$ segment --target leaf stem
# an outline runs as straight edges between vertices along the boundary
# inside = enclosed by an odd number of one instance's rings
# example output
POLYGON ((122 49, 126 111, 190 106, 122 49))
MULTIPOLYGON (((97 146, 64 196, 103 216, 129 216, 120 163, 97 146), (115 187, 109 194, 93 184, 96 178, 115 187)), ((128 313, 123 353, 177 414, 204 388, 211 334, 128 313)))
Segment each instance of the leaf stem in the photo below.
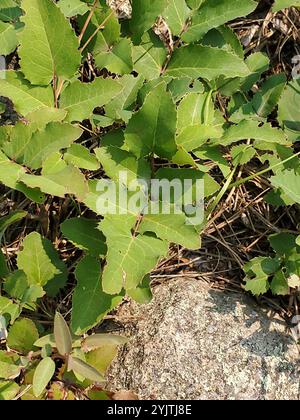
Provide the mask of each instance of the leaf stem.
POLYGON ((237 167, 235 167, 230 174, 226 182, 214 200, 208 208, 206 213, 207 215, 207 219, 208 221, 212 213, 216 208, 226 192, 227 192, 228 189, 230 189, 231 182, 235 173, 237 169, 237 167))
POLYGON ((88 26, 88 25, 92 18, 97 6, 98 0, 95 0, 91 10, 84 24, 80 34, 79 37, 79 43, 81 43, 83 37, 88 26))
POLYGON ((233 183, 229 185, 228 189, 229 189, 240 186, 241 185, 272 170, 283 165, 293 159, 300 155, 300 152, 297 153, 284 160, 265 169, 247 177, 233 183))
POLYGON ((58 108, 58 100, 62 90, 64 84, 64 80, 60 80, 60 81, 56 89, 55 94, 55 107, 58 108))

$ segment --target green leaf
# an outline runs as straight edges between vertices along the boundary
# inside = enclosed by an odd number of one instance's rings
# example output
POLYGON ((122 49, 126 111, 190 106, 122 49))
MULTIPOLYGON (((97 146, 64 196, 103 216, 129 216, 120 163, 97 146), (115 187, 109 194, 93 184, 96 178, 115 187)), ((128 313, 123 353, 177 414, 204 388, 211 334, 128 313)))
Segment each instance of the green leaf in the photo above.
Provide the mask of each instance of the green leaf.
POLYGON ((269 67, 270 61, 268 57, 265 53, 257 52, 252 54, 246 58, 245 62, 249 68, 252 73, 242 81, 241 89, 244 93, 245 92, 249 91, 253 86, 260 78, 261 74, 266 71, 269 67))
POLYGON ((223 156, 222 152, 218 146, 209 146, 205 145, 197 151, 194 152, 195 156, 201 159, 206 161, 209 160, 217 164, 220 169, 221 170, 224 177, 227 178, 229 174, 231 171, 229 165, 227 161, 223 156))
POLYGON ((54 76, 66 80, 71 79, 79 69, 81 58, 78 48, 78 41, 70 25, 57 5, 50 0, 23 0, 22 5, 25 15, 21 20, 25 25, 25 27, 19 36, 20 44, 19 52, 21 69, 25 76, 32 84, 41 85, 47 85, 52 81, 54 76))
POLYGON ((240 145, 238 145, 233 147, 231 150, 231 154, 233 161, 234 166, 243 165, 249 162, 256 154, 256 149, 251 146, 244 144, 240 145))
MULTIPOLYGON (((210 175, 200 171, 200 170, 188 168, 189 169, 164 168, 162 168, 157 171, 155 177, 160 180, 165 179, 171 181, 175 179, 180 179, 184 184, 184 180, 192 180, 192 202, 196 200, 196 180, 203 180, 204 186, 204 196, 207 197, 211 196, 219 190, 220 186, 210 175)), ((190 194, 190 191, 186 189, 184 194, 187 196, 190 194)), ((187 197, 185 203, 187 204, 191 204, 187 197)))
POLYGON ((277 258, 273 259, 268 257, 257 257, 248 262, 244 267, 244 270, 247 275, 245 279, 246 283, 244 287, 246 291, 250 291, 254 295, 260 295, 265 293, 269 290, 270 286, 269 281, 269 276, 275 274, 280 268, 280 262, 277 258))
POLYGON ((185 0, 170 0, 167 7, 164 12, 163 15, 167 23, 171 30, 173 35, 180 35, 183 30, 190 15, 191 11, 187 6, 185 0))
POLYGON ((233 53, 220 49, 207 46, 197 45, 188 45, 190 46, 179 47, 173 54, 166 72, 166 74, 175 77, 181 77, 185 76, 193 78, 197 78, 201 77, 210 80, 222 75, 226 77, 246 77, 250 72, 248 68, 242 59, 233 53))
MULTIPOLYGON (((19 390, 19 386, 13 381, 4 381, 0 380, 0 400, 11 400, 18 394, 19 390)), ((1 16, 1 9, 0 11, 0 18, 1 16)))
POLYGON ((164 82, 155 88, 146 98, 142 107, 131 119, 125 131, 125 141, 128 149, 138 157, 142 157, 154 153, 161 157, 171 158, 177 152, 177 147, 175 142, 176 122, 176 107, 169 92, 166 93, 166 86, 164 82))
POLYGON ((39 176, 26 174, 22 175, 21 180, 27 185, 32 188, 38 188, 45 193, 56 196, 64 198, 68 194, 74 194, 79 200, 83 200, 88 192, 88 186, 85 178, 83 174, 76 168, 70 165, 62 170, 53 174, 47 174, 39 176))
POLYGON ((133 59, 134 69, 138 74, 142 75, 145 79, 150 80, 155 79, 160 76, 164 64, 167 58, 167 52, 161 40, 153 33, 149 32, 144 35, 141 42, 138 46, 134 46, 132 50, 133 54, 133 59))
POLYGON ((68 111, 67 120, 68 122, 77 121, 82 121, 89 118, 96 107, 101 107, 108 103, 117 95, 121 92, 122 86, 117 81, 110 79, 104 79, 100 77, 89 83, 83 83, 78 80, 71 83, 62 93, 60 101, 60 107, 68 111))
POLYGON ((54 332, 55 342, 59 353, 63 356, 69 355, 72 350, 72 339, 70 331, 68 326, 62 315, 58 312, 56 312, 54 320, 54 332))
POLYGON ((131 75, 124 75, 122 78, 118 79, 118 83, 122 85, 122 91, 113 99, 105 106, 105 110, 106 116, 116 120, 122 119, 127 123, 130 118, 132 114, 131 110, 134 106, 137 96, 138 92, 143 85, 144 77, 142 76, 135 77, 131 75))
POLYGON ((82 217, 78 218, 73 218, 67 220, 61 224, 61 231, 65 237, 66 237, 78 248, 83 250, 96 257, 105 255, 107 251, 105 243, 105 238, 103 234, 99 231, 98 226, 99 222, 95 220, 86 219, 82 217))
POLYGON ((212 29, 206 34, 202 40, 202 45, 209 45, 209 46, 221 48, 229 52, 231 52, 243 59, 244 57, 244 52, 242 46, 238 37, 235 33, 229 26, 223 25, 216 29, 212 29))
POLYGON ((215 143, 222 144, 223 146, 227 146, 236 142, 250 138, 251 139, 258 140, 263 142, 286 145, 290 145, 289 144, 286 137, 283 131, 273 127, 267 123, 262 126, 258 126, 258 122, 251 120, 242 120, 239 124, 230 126, 225 132, 221 140, 216 140, 215 143))
POLYGON ((56 267, 56 268, 59 273, 54 276, 44 287, 46 292, 48 296, 53 297, 57 295, 58 291, 66 285, 68 277, 68 271, 66 266, 60 258, 58 253, 51 243, 51 241, 46 238, 42 238, 43 245, 48 257, 51 261, 52 265, 56 267))
POLYGON ((197 93, 190 93, 185 96, 180 103, 178 107, 178 113, 177 128, 178 134, 187 127, 198 125, 214 125, 215 118, 216 116, 211 92, 201 94, 197 93))
POLYGON ((73 17, 78 15, 82 15, 89 11, 87 4, 79 0, 59 0, 58 5, 62 12, 66 17, 73 17))
POLYGON ((85 378, 97 383, 102 382, 105 380, 104 378, 97 369, 80 359, 76 357, 71 356, 69 357, 68 366, 68 370, 72 370, 76 373, 84 377, 85 378))
POLYGON ((111 345, 107 344, 100 347, 95 350, 93 350, 86 354, 86 362, 90 365, 94 367, 99 372, 103 375, 104 375, 114 359, 117 355, 118 351, 118 349, 116 345, 111 345))
POLYGON ((177 135, 176 140, 177 145, 182 146, 187 152, 191 151, 200 147, 211 138, 217 139, 221 137, 223 133, 222 127, 197 124, 198 125, 193 125, 186 127, 177 135))
POLYGON ((123 38, 110 49, 109 51, 100 53, 95 57, 95 63, 97 67, 101 68, 105 68, 109 71, 116 74, 122 75, 131 73, 133 69, 132 49, 132 45, 130 40, 126 38, 123 38))
POLYGON ((7 97, 11 99, 17 112, 25 117, 29 113, 44 107, 53 107, 53 90, 49 87, 32 86, 23 76, 20 72, 8 70, 10 71, 0 71, 0 95, 7 97))
POLYGON ((186 218, 184 214, 145 214, 139 228, 139 233, 151 232, 155 232, 156 236, 163 240, 174 243, 179 244, 188 249, 198 249, 201 247, 199 234, 193 226, 187 224, 186 218))
POLYGON ((33 392, 36 397, 39 397, 43 392, 53 376, 55 372, 56 367, 54 361, 49 357, 44 358, 46 359, 41 360, 37 367, 36 367, 33 378, 33 392))
POLYGON ((74 333, 78 335, 84 333, 100 322, 106 314, 120 302, 122 298, 117 296, 113 297, 104 293, 101 284, 101 267, 100 263, 95 257, 87 256, 81 260, 76 269, 75 275, 78 283, 74 291, 72 305, 73 304, 71 326, 74 333))
POLYGON ((151 169, 149 163, 144 159, 137 159, 134 154, 113 146, 108 146, 95 149, 95 153, 105 172, 111 179, 117 182, 120 181, 127 185, 133 181, 140 179, 149 180, 151 176, 151 169), (120 172, 127 174, 127 180, 120 179, 120 172))
POLYGON ((141 284, 136 288, 132 289, 128 289, 126 292, 129 297, 134 300, 138 303, 142 305, 144 305, 150 303, 153 297, 150 285, 150 275, 146 275, 141 284))
POLYGON ((11 297, 21 300, 29 286, 27 280, 27 278, 24 272, 20 270, 16 270, 7 277, 4 284, 3 288, 7 294, 11 297))
POLYGON ((24 354, 28 354, 32 350, 34 349, 34 343, 39 337, 37 329, 35 325, 31 319, 23 318, 16 321, 11 327, 8 334, 7 341, 8 346, 13 349, 19 352, 24 354))
MULTIPOLYGON (((51 347, 56 348, 56 344, 54 334, 50 334, 46 335, 37 340, 34 344, 37 347, 42 348, 47 346, 53 348, 51 347)), ((78 337, 72 334, 71 334, 73 342, 72 343, 72 348, 77 348, 81 347, 81 339, 78 337)))
POLYGON ((21 371, 21 367, 17 365, 13 357, 3 351, 0 351, 0 378, 3 379, 11 379, 15 378, 19 376, 21 371))
POLYGON ((156 238, 144 235, 132 235, 131 228, 132 218, 125 216, 106 216, 104 220, 100 223, 100 228, 107 238, 108 252, 105 266, 103 271, 102 282, 104 292, 110 294, 117 294, 121 292, 122 288, 128 289, 132 289, 138 286, 143 279, 155 266, 159 259, 166 255, 168 251, 168 247, 167 243, 156 238))
POLYGON ((117 335, 101 333, 102 334, 94 334, 89 336, 84 339, 82 343, 82 347, 86 353, 87 352, 97 349, 101 347, 110 346, 117 346, 126 344, 128 342, 128 338, 117 335))
POLYGON ((284 191, 285 194, 295 202, 300 204, 300 175, 291 170, 286 170, 288 171, 283 171, 276 174, 275 176, 271 177, 271 182, 274 187, 279 188, 284 191))
POLYGON ((20 7, 16 7, 19 5, 13 0, 1 0, 0 9, 0 20, 7 22, 15 21, 22 13, 22 11, 20 7))
POLYGON ((22 192, 31 199, 39 202, 43 202, 43 198, 41 195, 41 193, 35 192, 29 189, 23 184, 19 182, 25 174, 25 169, 21 166, 9 160, 0 150, 0 182, 1 182, 8 187, 22 192))
POLYGON ((60 272, 52 262, 47 254, 43 240, 39 233, 33 232, 25 237, 23 241, 23 250, 19 252, 17 259, 19 269, 23 270, 27 277, 29 285, 37 285, 44 286, 60 272))
POLYGON ((294 235, 286 233, 281 233, 277 234, 269 235, 268 239, 272 247, 277 254, 282 256, 288 254, 291 250, 295 248, 296 244, 296 238, 294 235))
POLYGON ((21 211, 15 210, 17 211, 13 211, 8 215, 0 218, 0 243, 2 239, 5 232, 9 226, 20 221, 21 220, 28 215, 26 211, 21 211))
POLYGON ((43 130, 49 123, 54 122, 62 122, 65 118, 67 114, 67 111, 60 109, 52 107, 44 107, 31 112, 26 115, 26 120, 28 121, 33 132, 37 130, 43 130))
POLYGON ((16 31, 13 25, 6 23, 0 21, 0 54, 5 55, 5 56, 11 54, 16 48, 18 44, 18 42, 17 38, 16 31))
POLYGON ((296 7, 300 7, 300 0, 276 0, 273 6, 273 11, 276 12, 282 9, 287 8, 294 6, 296 7))
POLYGON ((181 36, 184 42, 194 42, 200 40, 210 29, 218 27, 225 23, 238 17, 245 16, 249 14, 257 7, 257 3, 252 0, 245 0, 241 2, 240 0, 214 0, 214 3, 210 0, 205 0, 202 4, 198 11, 193 14, 191 27, 181 36))
POLYGON ((204 1, 205 0, 186 0, 186 2, 189 7, 190 8, 194 10, 199 9, 201 5, 204 1))
POLYGON ((64 157, 65 161, 70 164, 79 168, 94 171, 98 170, 100 166, 97 159, 95 155, 89 152, 87 148, 79 144, 72 144, 65 154, 64 157))
POLYGON ((13 301, 5 297, 1 296, 0 297, 0 315, 6 315, 6 314, 10 316, 10 322, 13 323, 20 314, 21 312, 19 306, 19 305, 13 303, 13 301))
MULTIPOLYGON (((92 52, 95 58, 98 54, 104 52, 108 52, 112 48, 114 44, 120 40, 121 28, 117 17, 115 14, 111 14, 111 9, 102 1, 98 6, 95 11, 84 33, 82 40, 82 45, 86 44, 89 39, 90 41, 86 48, 87 51, 92 52), (103 28, 103 22, 106 22, 104 26, 103 28), (102 26, 101 30, 97 29, 102 26), (93 38, 90 40, 91 36, 93 38), (97 32, 95 36, 96 30, 97 32)), ((78 17, 77 22, 81 32, 88 16, 88 13, 81 17, 78 17)))
POLYGON ((0 279, 2 279, 8 275, 9 273, 7 266, 6 260, 4 255, 2 251, 0 249, 0 279))
POLYGON ((266 118, 273 110, 277 104, 281 96, 286 83, 286 78, 285 74, 277 74, 268 78, 262 87, 260 91, 255 94, 252 101, 251 100, 251 105, 254 111, 258 116, 266 118))
POLYGON ((282 270, 280 270, 274 276, 270 286, 271 290, 274 295, 282 295, 284 296, 289 294, 290 290, 286 277, 282 270))
POLYGON ((295 80, 289 83, 288 83, 279 101, 278 106, 278 118, 285 130, 292 142, 300 139, 300 112, 298 104, 300 99, 300 80, 295 80))
POLYGON ((183 98, 183 97, 189 93, 203 93, 204 91, 204 85, 198 80, 193 80, 192 78, 186 77, 183 77, 179 78, 170 80, 172 81, 168 84, 168 88, 172 95, 174 101, 177 102, 183 98))
POLYGON ((163 12, 169 2, 166 0, 132 0, 132 18, 130 22, 130 27, 133 34, 132 38, 135 43, 139 43, 143 34, 151 28, 155 22, 157 17, 163 14, 163 12))
POLYGON ((56 152, 71 145, 82 133, 81 129, 70 124, 54 122, 46 126, 45 130, 34 133, 25 148, 23 163, 27 166, 33 169, 41 168, 44 160, 52 153, 56 152))

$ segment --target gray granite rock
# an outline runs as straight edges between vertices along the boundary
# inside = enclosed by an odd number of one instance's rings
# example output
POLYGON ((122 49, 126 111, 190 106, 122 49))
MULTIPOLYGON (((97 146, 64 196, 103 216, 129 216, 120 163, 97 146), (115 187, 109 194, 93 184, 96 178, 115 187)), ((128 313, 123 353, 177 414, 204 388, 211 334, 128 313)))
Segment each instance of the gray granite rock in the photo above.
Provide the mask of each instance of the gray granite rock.
POLYGON ((150 304, 141 306, 131 302, 126 303, 120 308, 118 316, 125 329, 126 333, 132 340, 120 350, 118 357, 108 374, 108 385, 111 390, 127 389, 135 391, 141 399, 171 399, 175 400, 190 399, 299 399, 298 351, 282 320, 276 318, 271 319, 245 295, 212 290, 205 282, 193 279, 177 279, 160 284, 154 290, 154 299, 150 304))

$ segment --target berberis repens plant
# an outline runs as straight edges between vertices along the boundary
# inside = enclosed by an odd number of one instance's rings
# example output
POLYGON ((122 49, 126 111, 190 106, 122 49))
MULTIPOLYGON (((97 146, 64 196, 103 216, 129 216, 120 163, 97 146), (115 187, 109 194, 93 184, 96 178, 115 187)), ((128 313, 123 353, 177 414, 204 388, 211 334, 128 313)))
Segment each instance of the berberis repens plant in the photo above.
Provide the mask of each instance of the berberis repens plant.
MULTIPOLYGON (((6 56, 0 75, 0 96, 7 98, 0 107, 0 113, 13 109, 16 115, 0 127, 0 181, 5 187, 6 196, 20 197, 19 202, 31 202, 39 215, 30 214, 21 206, 0 219, 0 239, 4 245, 6 232, 21 221, 37 217, 42 228, 24 230, 20 247, 14 256, 0 254, 0 277, 3 281, 0 299, 1 339, 6 347, 0 354, 0 399, 41 395, 50 381, 54 394, 67 373, 61 367, 53 338, 36 340, 48 332, 38 318, 32 317, 41 307, 53 319, 56 308, 50 302, 76 281, 72 298, 71 331, 76 336, 84 335, 102 320, 106 314, 120 303, 125 293, 142 304, 150 299, 149 274, 161 258, 166 257, 171 243, 190 249, 200 249, 201 233, 212 213, 228 189, 263 173, 269 174, 274 191, 268 198, 287 206, 300 205, 300 168, 296 145, 300 138, 300 81, 288 79, 285 74, 268 74, 269 58, 262 51, 246 55, 238 38, 226 23, 252 13, 258 5, 254 0, 141 0, 124 1, 84 0, 0 0, 0 55, 6 56), (137 194, 143 202, 142 208, 127 206, 136 196, 133 186, 149 186, 153 180, 190 182, 181 194, 158 194, 155 212, 142 211, 153 204, 153 196, 144 188, 137 194), (204 182, 205 211, 203 219, 192 224, 188 210, 197 204, 199 180, 204 182), (262 171, 244 179, 234 179, 240 167, 253 160, 260 162, 262 171), (43 212, 52 196, 61 204, 53 214, 53 229, 43 222, 43 212), (57 242, 61 238, 77 250, 69 262, 57 242), (107 189, 118 197, 105 212, 102 204, 109 196, 107 189), (48 373, 37 385, 35 369, 48 373), (210 171, 207 160, 219 171, 217 180, 210 171), (224 98, 222 108, 216 98, 224 98), (33 391, 27 388, 33 381, 33 391)), ((288 273, 283 267, 285 258, 273 260, 272 275, 279 271, 271 290, 289 293, 289 288, 299 286, 300 257, 296 243, 287 257, 290 261, 288 273)), ((80 360, 97 369, 97 356, 87 356, 77 349, 78 356, 70 367, 76 374, 69 381, 82 384, 89 368, 80 368, 80 360)), ((269 274, 261 276, 261 270, 257 275, 248 275, 246 287, 255 294, 269 290, 269 274)), ((273 9, 299 5, 299 1, 278 1, 273 9)), ((258 262, 254 261, 245 271, 255 273, 258 262)), ((263 271, 270 262, 258 266, 263 271)))

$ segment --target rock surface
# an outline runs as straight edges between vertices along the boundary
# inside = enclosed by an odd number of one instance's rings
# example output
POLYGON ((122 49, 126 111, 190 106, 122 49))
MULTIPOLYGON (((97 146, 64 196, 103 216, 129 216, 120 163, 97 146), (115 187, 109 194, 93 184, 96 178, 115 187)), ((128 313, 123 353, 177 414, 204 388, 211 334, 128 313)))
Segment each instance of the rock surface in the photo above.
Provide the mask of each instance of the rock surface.
POLYGON ((270 318, 245 295, 212 290, 205 282, 193 279, 175 279, 161 284, 154 289, 154 299, 150 304, 142 306, 130 302, 126 303, 120 308, 118 316, 131 340, 120 352, 108 374, 108 385, 111 390, 127 389, 136 392, 141 399, 177 400, 190 399, 268 399, 299 399, 298 351, 296 346, 286 330, 286 325, 281 319, 270 318))

